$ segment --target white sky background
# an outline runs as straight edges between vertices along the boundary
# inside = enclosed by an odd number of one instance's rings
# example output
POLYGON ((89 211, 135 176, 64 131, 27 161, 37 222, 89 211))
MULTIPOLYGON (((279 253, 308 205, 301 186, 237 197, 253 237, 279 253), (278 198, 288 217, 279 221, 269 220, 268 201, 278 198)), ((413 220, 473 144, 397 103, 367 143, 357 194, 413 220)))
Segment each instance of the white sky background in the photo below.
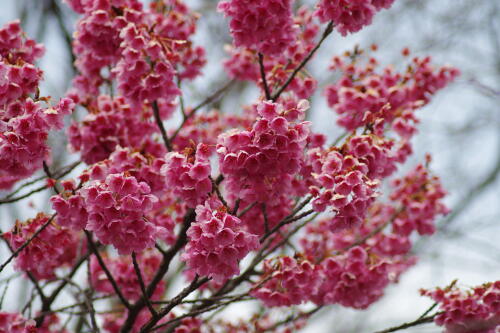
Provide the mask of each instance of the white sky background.
MULTIPOLYGON (((500 153, 500 50, 495 50, 495 29, 497 42, 500 46, 500 5, 493 0, 397 0, 394 8, 376 15, 373 25, 354 35, 342 39, 337 33, 325 42, 309 69, 322 85, 329 82, 324 70, 332 56, 352 49, 356 42, 367 48, 373 41, 379 44, 378 58, 384 62, 399 65, 401 48, 407 46, 418 55, 432 55, 438 65, 448 63, 460 68, 463 74, 457 82, 437 95, 431 104, 418 113, 421 119, 420 134, 414 139, 416 155, 406 164, 405 168, 415 166, 428 151, 433 155, 432 169, 441 177, 450 194, 447 200, 450 207, 454 207, 496 167, 500 153), (469 83, 472 78, 498 92, 488 95, 475 84, 469 83)), ((335 307, 319 316, 305 332, 330 332, 341 333, 370 332, 415 319, 432 304, 430 300, 419 296, 418 289, 422 287, 445 286, 457 278, 462 286, 472 286, 487 281, 498 280, 500 276, 500 182, 498 177, 453 221, 445 236, 437 234, 421 243, 419 263, 402 277, 400 283, 387 289, 387 295, 367 311, 353 311, 335 307)), ((220 61, 223 56, 222 44, 231 41, 223 29, 222 15, 213 13, 200 19, 197 42, 207 48, 209 63, 205 70, 206 75, 185 89, 187 105, 193 105, 225 82, 220 61)), ((47 51, 40 65, 45 71, 46 80, 42 88, 42 94, 57 97, 64 93, 70 68, 63 40, 57 32, 57 23, 52 19, 45 24, 47 31, 44 41, 47 51)), ((0 225, 4 231, 18 218, 24 219, 35 215, 37 211, 45 209, 48 196, 47 192, 14 206, 0 206, 0 225), (34 208, 25 208, 28 201, 33 202, 34 208)), ((335 126, 335 114, 327 108, 324 98, 319 91, 312 103, 314 129, 334 138, 343 132, 335 126)), ((241 94, 234 95, 222 103, 223 112, 234 112, 256 97, 255 90, 242 88, 241 94)), ((20 14, 16 9, 23 1, 19 0, 0 0, 0 26, 16 17, 20 14)), ((21 282, 12 285, 5 306, 12 311, 19 306, 14 290, 26 290, 21 282)), ((26 27, 30 38, 42 33, 33 16, 26 27)), ((197 9, 215 5, 215 0, 193 0, 187 2, 197 9)), ((406 332, 440 332, 434 325, 425 325, 406 332)), ((53 137, 53 142, 62 148, 60 135, 53 137)), ((244 315, 246 304, 233 310, 244 315)), ((0 247, 0 258, 6 258, 6 248, 0 247)), ((11 271, 4 270, 0 279, 9 275, 11 271)), ((62 163, 78 159, 75 155, 62 163)), ((40 0, 28 0, 34 3, 40 0)))

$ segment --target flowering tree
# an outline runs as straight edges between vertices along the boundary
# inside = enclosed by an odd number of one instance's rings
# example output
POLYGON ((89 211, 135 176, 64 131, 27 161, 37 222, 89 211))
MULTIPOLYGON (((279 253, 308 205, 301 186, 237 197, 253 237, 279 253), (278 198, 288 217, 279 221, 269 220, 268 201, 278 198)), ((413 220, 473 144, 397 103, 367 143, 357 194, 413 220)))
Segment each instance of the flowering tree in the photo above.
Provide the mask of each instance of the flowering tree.
MULTIPOLYGON (((0 200, 1 205, 13 204, 42 189, 55 192, 50 200, 53 212, 42 212, 27 221, 17 223, 1 236, 13 254, 1 261, 0 272, 12 262, 36 290, 28 305, 17 313, 0 312, 0 332, 290 332, 304 327, 311 316, 332 304, 365 310, 382 297, 386 288, 417 262, 411 248, 416 239, 434 234, 436 219, 449 213, 443 202, 446 192, 429 168, 431 156, 400 178, 394 174, 412 153, 411 139, 417 132, 417 111, 430 102, 434 94, 456 78, 458 69, 433 65, 430 58, 411 57, 408 48, 402 51, 408 62, 402 70, 381 66, 375 57, 376 45, 366 50, 357 48, 340 56, 332 55, 331 70, 340 76, 322 91, 343 132, 331 143, 324 134, 314 132, 306 118, 313 111, 308 102, 319 86, 305 67, 332 33, 351 34, 370 24, 376 12, 391 7, 393 0, 319 0, 314 8, 294 6, 293 0, 231 0, 219 2, 218 9, 228 20, 233 42, 223 63, 229 81, 197 105, 183 98, 183 84, 200 77, 207 62, 204 48, 193 42, 198 16, 180 0, 154 1, 147 7, 138 0, 67 0, 67 4, 80 15, 72 45, 77 74, 66 97, 57 102, 43 96, 38 87, 44 73, 34 64, 43 54, 43 47, 22 33, 19 21, 6 24, 0 31, 0 189, 13 191, 0 200), (237 112, 204 111, 204 107, 223 97, 236 81, 248 81, 260 91, 260 97, 237 112), (70 149, 80 160, 58 170, 51 165, 48 133, 64 127, 64 116, 74 112, 82 116, 66 129, 70 149), (257 302, 240 321, 219 314, 226 307, 245 301, 257 302), (74 302, 57 306, 63 292, 74 292, 74 302), (46 181, 39 189, 20 195, 25 187, 39 181, 46 181), (171 128, 164 123, 179 112, 183 121, 171 128), (45 174, 44 178, 28 179, 41 168, 45 174), (85 165, 80 174, 69 174, 81 164, 85 165)), ((390 332, 433 321, 449 332, 497 332, 500 321, 500 282, 494 282, 463 292, 452 283, 443 289, 421 291, 437 303, 416 320, 384 331, 390 332)))

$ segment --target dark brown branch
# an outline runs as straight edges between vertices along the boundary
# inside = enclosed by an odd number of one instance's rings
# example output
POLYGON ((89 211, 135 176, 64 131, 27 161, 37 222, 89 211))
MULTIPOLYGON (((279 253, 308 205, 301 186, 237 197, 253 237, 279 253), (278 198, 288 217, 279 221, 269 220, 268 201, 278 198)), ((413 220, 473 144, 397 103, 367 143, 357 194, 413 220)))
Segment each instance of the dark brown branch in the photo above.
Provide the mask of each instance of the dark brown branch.
MULTIPOLYGON (((43 303, 47 298, 44 293, 38 281, 33 275, 30 271, 26 271, 26 274, 35 287, 43 303)), ((12 260, 12 258, 16 256, 20 251, 15 254, 15 252, 8 240, 1 236, 0 235, 0 239, 3 239, 11 252, 14 253, 12 257, 10 257, 8 261, 12 260)), ((33 235, 33 236, 30 240, 34 239, 35 235, 33 235)), ((3 235, 3 233, 0 229, 0 233, 2 233, 3 235)), ((5 265, 9 263, 7 262, 6 261, 5 265)))
POLYGON ((263 203, 261 204, 261 208, 263 216, 264 221, 265 233, 268 233, 269 231, 269 224, 266 205, 267 204, 263 203))
POLYGON ((230 210, 228 205, 226 201, 222 195, 218 186, 218 185, 215 180, 211 177, 210 178, 210 179, 212 183, 213 189, 216 193, 219 199, 222 203, 227 209, 228 211, 230 210))
POLYGON ((157 316, 155 316, 147 323, 142 327, 140 333, 145 333, 150 331, 156 324, 160 320, 172 310, 176 306, 180 304, 185 297, 186 297, 192 292, 197 289, 205 283, 211 279, 206 277, 201 279, 197 276, 193 280, 190 285, 185 288, 175 297, 169 302, 169 304, 162 309, 157 316))
POLYGON ((86 312, 88 312, 91 322, 93 333, 99 333, 99 329, 97 323, 95 315, 96 315, 95 306, 94 308, 92 296, 94 295, 94 290, 92 286, 91 278, 91 274, 90 261, 87 261, 87 279, 89 287, 85 290, 84 295, 84 304, 86 308, 86 312))
POLYGON ((155 121, 159 129, 165 146, 169 152, 173 150, 172 149, 171 143, 168 137, 163 123, 160 116, 159 111, 159 107, 157 101, 153 101, 152 105, 155 121))
POLYGON ((171 261, 177 253, 187 242, 187 236, 186 234, 191 224, 195 219, 196 215, 194 209, 189 209, 185 216, 182 229, 179 234, 176 243, 164 254, 162 262, 159 269, 146 289, 146 293, 145 297, 141 297, 129 310, 128 316, 124 324, 121 329, 121 333, 125 333, 130 331, 139 313, 146 305, 146 297, 151 297, 155 290, 158 284, 163 278, 168 271, 171 261))
POLYGON ((132 255, 132 259, 135 272, 137 276, 138 280, 143 296, 146 301, 146 304, 151 313, 153 317, 157 316, 157 313, 152 304, 148 296, 147 297, 146 289, 142 275, 139 265, 137 261, 135 252, 133 252, 132 255))
POLYGON ((60 29, 65 41, 71 59, 71 63, 73 72, 76 72, 77 70, 75 66, 75 62, 76 58, 73 52, 72 43, 73 38, 72 34, 66 26, 63 18, 64 14, 56 0, 51 1, 50 9, 56 19, 60 29))
POLYGON ((130 305, 126 298, 123 295, 114 278, 111 273, 107 267, 98 250, 92 239, 92 236, 90 232, 85 230, 85 232, 88 242, 90 248, 93 253, 96 257, 107 278, 111 284, 113 288, 120 300, 127 309, 130 309, 130 305))
MULTIPOLYGON (((44 160, 43 162, 43 169, 49 179, 55 179, 55 178, 52 174, 48 166, 44 160)), ((53 188, 57 195, 58 194, 60 193, 57 187, 57 182, 56 182, 53 187, 53 188)))
POLYGON ((264 65, 263 54, 259 52, 258 55, 258 59, 260 70, 261 78, 264 89, 266 100, 271 100, 272 98, 270 90, 267 82, 265 70, 264 65))
POLYGON ((232 215, 236 215, 238 211, 240 204, 241 200, 239 197, 236 201, 234 206, 231 212, 232 215))
POLYGON ((434 318, 440 313, 433 314, 435 315, 420 318, 414 321, 402 324, 398 326, 393 327, 383 330, 375 332, 376 333, 389 333, 394 332, 416 326, 433 322, 434 318))
POLYGON ((241 211, 237 216, 238 218, 239 216, 239 218, 243 216, 251 209, 257 204, 257 201, 254 202, 250 204, 241 211))

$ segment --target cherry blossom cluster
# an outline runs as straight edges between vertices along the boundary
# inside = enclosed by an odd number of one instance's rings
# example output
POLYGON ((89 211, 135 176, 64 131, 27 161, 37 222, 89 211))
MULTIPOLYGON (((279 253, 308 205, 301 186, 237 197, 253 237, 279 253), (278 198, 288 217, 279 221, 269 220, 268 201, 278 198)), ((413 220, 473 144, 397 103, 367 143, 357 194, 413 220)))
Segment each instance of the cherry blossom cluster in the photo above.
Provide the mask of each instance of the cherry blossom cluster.
MULTIPOLYGON (((142 297, 142 292, 136 271, 133 264, 130 256, 122 256, 114 258, 103 257, 106 266, 113 277, 125 298, 131 301, 135 301, 142 297)), ((144 252, 137 256, 138 266, 141 272, 141 278, 146 286, 150 283, 161 262, 161 255, 151 252, 144 252)), ((90 263, 90 275, 93 288, 98 292, 109 295, 115 292, 102 267, 96 257, 92 256, 90 263)), ((160 283, 153 294, 153 298, 158 299, 162 294, 165 288, 164 284, 160 283)))
POLYGON ((302 247, 304 256, 321 267, 320 271, 324 277, 324 281, 317 296, 312 299, 317 304, 339 303, 345 306, 356 308, 366 308, 381 297, 386 286, 392 282, 397 282, 400 275, 416 262, 416 258, 410 255, 412 243, 409 237, 412 230, 417 230, 422 235, 428 235, 434 228, 433 224, 438 216, 446 214, 447 210, 442 201, 444 194, 438 178, 430 175, 423 165, 419 165, 403 178, 393 180, 393 190, 390 196, 391 204, 376 202, 371 205, 362 224, 355 228, 332 232, 330 220, 326 218, 307 226, 305 234, 299 240, 302 247), (413 216, 411 207, 417 203, 427 207, 429 214, 417 210, 413 216), (425 223, 424 228, 418 225, 425 223))
POLYGON ((249 131, 232 130, 219 135, 218 151, 221 172, 225 177, 225 185, 230 196, 252 202, 257 200, 270 203, 289 188, 293 175, 299 171, 304 157, 303 152, 309 132, 309 123, 299 120, 310 105, 305 101, 301 101, 295 108, 288 110, 278 103, 266 102, 259 103, 256 108, 260 117, 249 131))
MULTIPOLYGON (((151 135, 158 132, 157 126, 151 119, 152 113, 151 108, 142 111, 134 109, 128 104, 122 96, 112 98, 107 95, 100 95, 96 100, 95 105, 86 106, 91 111, 79 122, 73 122, 67 131, 71 149, 76 152, 80 152, 83 161, 89 164, 95 163, 105 159, 120 146, 143 150, 155 156, 161 156, 166 152, 164 147, 152 139, 151 135)), ((174 105, 162 102, 158 104, 162 120, 168 118, 172 112, 174 105)))
POLYGON ((50 217, 40 212, 35 218, 30 219, 23 223, 18 221, 12 230, 2 235, 9 243, 13 250, 17 250, 41 228, 47 223, 50 223, 39 234, 36 238, 32 240, 24 250, 20 252, 15 262, 16 269, 32 274, 35 278, 44 280, 56 278, 56 269, 64 267, 72 267, 78 255, 85 251, 85 245, 77 234, 69 229, 60 226, 53 220, 49 221, 50 217))
POLYGON ((435 228, 434 224, 436 216, 448 214, 449 210, 442 201, 447 193, 443 188, 437 176, 431 175, 425 166, 421 164, 412 170, 402 179, 397 179, 393 181, 393 185, 394 189, 389 198, 404 207, 404 211, 400 214, 393 224, 396 233, 400 234, 405 236, 416 230, 421 235, 430 235, 435 232, 435 228))
POLYGON ((34 65, 34 62, 42 56, 44 52, 44 47, 31 39, 25 38, 19 21, 13 21, 3 26, 0 30, 0 73, 1 77, 0 84, 0 105, 2 109, 10 103, 35 92, 42 77, 42 71, 34 65))
POLYGON ((227 16, 231 17, 230 26, 230 31, 234 39, 234 44, 238 47, 243 46, 249 48, 266 55, 273 55, 281 53, 288 46, 293 42, 295 35, 295 30, 293 25, 292 6, 292 0, 259 0, 255 1, 245 0, 229 0, 218 3, 218 9, 227 16))
POLYGON ((216 283, 220 283, 235 275, 239 274, 239 261, 243 259, 249 252, 258 248, 259 244, 258 237, 245 231, 244 226, 241 220, 235 216, 228 213, 226 208, 218 199, 210 198, 202 205, 197 206, 196 211, 196 221, 192 224, 187 232, 189 240, 182 258, 186 262, 189 269, 201 276, 208 276, 213 278, 216 283))
POLYGON ((331 230, 340 230, 357 226, 361 223, 365 216, 368 208, 375 199, 377 195, 376 189, 378 185, 378 181, 370 179, 367 175, 368 171, 367 165, 351 155, 343 155, 340 151, 333 150, 327 153, 317 149, 311 151, 309 156, 317 184, 317 186, 311 186, 311 192, 314 197, 313 206, 316 211, 321 212, 330 208, 335 214, 331 222, 331 230))
MULTIPOLYGON (((297 10, 293 20, 294 24, 297 28, 297 32, 292 42, 281 52, 271 57, 263 57, 263 66, 265 70, 267 83, 269 87, 279 86, 285 83, 291 72, 302 62, 315 46, 315 38, 319 31, 319 25, 315 22, 313 14, 305 5, 297 10)), ((252 48, 227 46, 227 51, 231 57, 225 60, 224 65, 230 77, 240 80, 246 80, 260 83, 260 87, 263 88, 262 76, 261 75, 258 54, 252 48)), ((288 91, 300 99, 305 99, 311 97, 317 87, 317 81, 305 71, 301 71, 290 83, 288 91)))
POLYGON ((304 302, 311 301, 319 305, 330 304, 337 304, 358 309, 365 309, 383 295, 383 291, 390 281, 388 264, 383 261, 368 260, 368 254, 366 250, 360 247, 354 247, 344 254, 336 257, 330 257, 317 264, 304 258, 295 259, 288 257, 281 258, 273 266, 272 261, 264 263, 264 270, 263 281, 269 277, 269 281, 252 291, 252 295, 258 298, 267 306, 287 306, 300 304, 304 302))
POLYGON ((206 62, 205 49, 200 46, 195 46, 191 40, 196 31, 196 25, 199 15, 191 10, 182 0, 166 0, 151 2, 150 20, 154 22, 154 32, 167 48, 169 52, 168 57, 176 69, 178 78, 182 80, 186 79, 191 80, 201 75, 201 71, 206 62))
POLYGON ((61 328, 60 321, 58 317, 54 314, 50 315, 41 327, 36 327, 36 322, 33 320, 24 318, 22 314, 16 313, 4 312, 0 312, 0 332, 11 333, 30 333, 34 332, 39 333, 52 333, 56 332, 61 333, 65 333, 69 332, 65 329, 61 328))
POLYGON ((78 23, 76 37, 73 48, 77 57, 76 66, 81 74, 75 78, 73 97, 78 101, 84 101, 99 93, 99 87, 113 80, 117 80, 117 87, 131 107, 139 111, 145 101, 152 102, 158 100, 167 103, 171 101, 180 93, 174 81, 174 75, 181 79, 193 79, 201 73, 201 69, 206 62, 203 48, 193 46, 190 38, 195 32, 196 15, 190 12, 186 5, 179 0, 166 0, 162 2, 153 2, 149 9, 145 9, 139 0, 114 1, 108 0, 102 1, 94 0, 88 1, 68 0, 69 5, 83 16, 78 23), (179 73, 174 69, 179 67, 179 73))
POLYGON ((479 286, 474 288, 469 291, 464 291, 453 285, 444 289, 438 288, 431 290, 421 290, 421 294, 430 297, 439 304, 439 307, 442 311, 435 316, 434 320, 437 325, 445 327, 446 331, 450 333, 473 332, 496 333, 500 325, 500 281, 496 281, 479 286))
POLYGON ((307 233, 300 241, 307 255, 318 260, 349 247, 365 237, 371 235, 366 241, 366 245, 379 257, 386 257, 394 260, 409 253, 412 244, 409 237, 415 230, 421 235, 431 235, 435 229, 434 223, 438 217, 446 215, 449 211, 443 201, 445 193, 438 177, 432 175, 423 165, 419 164, 404 177, 393 180, 392 185, 393 189, 389 197, 391 203, 376 202, 369 207, 366 218, 358 228, 348 229, 333 233, 327 231, 332 228, 328 219, 323 219, 318 222, 307 227, 307 233), (384 227, 391 225, 390 231, 386 233, 384 227), (380 230, 374 234, 374 230, 380 230))
POLYGON ((143 28, 138 26, 133 23, 130 23, 120 31, 121 45, 123 49, 121 57, 113 71, 116 76, 119 91, 131 105, 137 108, 141 107, 143 101, 154 101, 161 98, 167 101, 171 101, 180 93, 174 81, 174 77, 175 73, 174 68, 164 51, 165 46, 159 41, 152 38, 147 28, 143 28))
POLYGON ((371 24, 374 15, 381 10, 390 8, 395 0, 321 0, 318 4, 316 14, 322 22, 333 22, 337 30, 343 35, 356 32, 362 29, 363 27, 371 24))
POLYGON ((54 108, 50 104, 48 98, 39 98, 37 93, 38 85, 42 78, 42 71, 34 65, 34 62, 42 56, 44 48, 33 40, 25 37, 18 20, 5 25, 0 30, 0 189, 9 189, 18 181, 29 176, 42 167, 42 161, 50 159, 49 148, 46 143, 49 131, 53 129, 59 129, 63 126, 62 118, 73 110, 73 103, 68 99, 63 99, 54 108))
POLYGON ((175 226, 182 222, 182 218, 187 210, 186 204, 178 201, 174 189, 169 186, 162 170, 166 164, 166 160, 162 158, 157 158, 150 155, 145 155, 139 152, 135 152, 127 148, 119 148, 111 155, 109 159, 100 164, 105 166, 109 173, 120 173, 125 172, 136 178, 139 181, 148 184, 151 190, 151 194, 155 195, 159 200, 155 203, 150 211, 146 212, 146 219, 161 229, 161 232, 156 236, 168 244, 173 244, 176 238, 175 231, 175 226))
MULTIPOLYGON (((293 193, 294 175, 299 172, 304 158, 304 150, 309 132, 309 123, 301 120, 309 106, 307 101, 302 101, 287 110, 281 103, 260 102, 256 107, 258 118, 251 130, 230 130, 220 135, 217 147, 220 169, 224 177, 224 187, 227 193, 227 197, 233 202, 240 199, 240 207, 246 207, 255 202, 266 205, 266 210, 268 214, 268 227, 273 227, 285 215, 291 204, 289 195, 293 193)), ((264 217, 258 204, 250 214, 245 216, 245 220, 248 224, 251 231, 262 234, 264 230, 264 217), (260 216, 257 220, 255 215, 260 216)))
MULTIPOLYGON (((80 185, 76 186, 75 182, 71 180, 61 182, 64 191, 58 195, 51 197, 52 205, 58 214, 58 220, 60 224, 76 230, 86 229, 94 231, 99 241, 107 244, 111 244, 121 252, 139 251, 153 246, 156 239, 161 239, 170 244, 175 240, 174 228, 186 210, 186 206, 176 202, 173 189, 167 185, 167 179, 161 170, 167 163, 165 159, 147 156, 127 148, 118 147, 107 159, 93 165, 80 176, 80 185), (175 214, 165 214, 165 207, 170 207, 175 214)), ((211 186, 210 179, 207 184, 211 186)))
POLYGON ((321 283, 321 277, 319 269, 308 261, 301 258, 282 257, 275 260, 269 260, 264 263, 264 271, 263 280, 270 279, 268 281, 251 292, 251 294, 262 301, 265 305, 270 307, 279 306, 289 306, 299 304, 310 299, 311 295, 317 294, 321 283))
POLYGON ((360 135, 349 138, 346 144, 346 152, 357 158, 362 163, 366 165, 368 169, 367 176, 371 179, 383 179, 391 175, 396 171, 398 162, 401 163, 405 160, 394 148, 394 142, 375 135, 360 135))
POLYGON ((186 149, 187 155, 176 152, 168 153, 165 158, 166 162, 162 169, 162 173, 166 176, 167 185, 174 189, 174 193, 186 201, 188 207, 194 207, 199 204, 203 203, 212 189, 212 182, 210 177, 211 171, 209 158, 211 149, 207 145, 199 144, 196 148, 196 152, 192 149, 186 149))
POLYGON ((369 259, 367 251, 361 247, 353 247, 348 252, 341 256, 328 258, 321 263, 323 277, 323 281, 320 288, 313 301, 318 304, 340 304, 344 306, 359 309, 365 309, 381 297, 385 288, 390 282, 389 265, 383 260, 369 259))
POLYGON ((105 179, 93 181, 81 189, 81 194, 85 202, 85 206, 88 212, 88 220, 86 229, 94 232, 98 240, 105 244, 111 244, 122 254, 130 253, 134 251, 140 251, 154 246, 156 234, 160 232, 158 228, 144 218, 144 213, 152 209, 154 203, 158 200, 156 196, 152 195, 150 187, 144 182, 138 182, 136 178, 122 173, 117 174, 109 174, 105 179))
MULTIPOLYGON (((389 66, 377 72, 378 63, 375 58, 370 58, 365 66, 345 60, 339 57, 334 57, 331 69, 342 71, 343 75, 336 83, 328 86, 325 91, 329 106, 340 116, 337 123, 351 132, 360 127, 370 125, 376 135, 383 136, 384 124, 389 124, 392 129, 403 138, 408 139, 416 132, 415 123, 418 122, 413 112, 429 102, 431 97, 439 90, 443 88, 457 77, 459 71, 455 68, 447 66, 436 68, 432 65, 430 57, 421 58, 415 57, 403 72, 398 72, 389 66)), ((349 57, 359 57, 359 54, 348 53, 349 57)))

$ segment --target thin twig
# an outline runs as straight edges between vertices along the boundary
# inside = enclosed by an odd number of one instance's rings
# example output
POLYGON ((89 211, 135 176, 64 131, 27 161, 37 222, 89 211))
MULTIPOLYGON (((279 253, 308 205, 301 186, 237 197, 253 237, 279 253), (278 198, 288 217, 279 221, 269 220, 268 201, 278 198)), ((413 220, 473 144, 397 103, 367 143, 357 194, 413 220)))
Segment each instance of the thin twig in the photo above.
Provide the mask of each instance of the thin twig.
POLYGON ((428 308, 418 319, 420 319, 424 318, 433 310, 437 307, 438 303, 436 302, 428 308))
POLYGON ((197 275, 194 280, 175 297, 172 299, 168 305, 161 309, 157 316, 155 316, 147 323, 142 327, 140 333, 145 333, 150 331, 156 324, 162 318, 169 313, 176 306, 181 303, 183 299, 189 295, 192 292, 210 280, 210 278, 206 277, 199 279, 199 276, 197 275))
POLYGON ((228 205, 226 201, 222 195, 218 186, 218 185, 212 177, 210 175, 210 179, 212 183, 213 189, 216 193, 219 199, 222 203, 227 209, 228 211, 230 210, 228 205))
POLYGON ((241 200, 239 197, 236 201, 234 206, 231 212, 232 215, 236 215, 238 211, 240 204, 241 200))
POLYGON ((157 286, 168 271, 172 260, 177 253, 187 242, 187 231, 194 220, 195 220, 196 214, 193 209, 189 209, 184 217, 183 226, 178 236, 175 244, 163 255, 163 259, 158 270, 146 289, 146 295, 140 298, 129 310, 127 318, 120 331, 121 333, 125 333, 130 331, 137 317, 146 304, 145 297, 151 297, 156 289, 157 286))
POLYGON ((92 235, 89 231, 85 230, 84 232, 85 232, 90 248, 96 257, 99 263, 105 274, 112 286, 114 290, 125 307, 128 309, 130 308, 130 305, 126 298, 123 295, 114 278, 111 273, 108 269, 104 261, 94 243, 92 239, 92 235))
POLYGON ((324 41, 333 31, 333 26, 334 28, 333 22, 329 22, 320 40, 316 45, 310 52, 296 68, 292 73, 287 80, 279 90, 272 96, 271 100, 276 101, 286 89, 296 76, 309 61, 320 47, 324 41))
POLYGON ((136 256, 135 252, 132 252, 132 257, 134 269, 138 279, 143 296, 146 301, 146 304, 150 311, 153 317, 157 316, 157 313, 152 304, 148 296, 147 297, 146 289, 142 275, 136 256))
POLYGON ((316 212, 312 209, 307 211, 292 218, 284 219, 277 225, 268 232, 261 237, 260 240, 261 244, 263 242, 269 237, 276 232, 282 227, 287 224, 289 224, 299 220, 312 214, 316 212))
POLYGON ((251 209, 257 204, 257 201, 254 202, 250 204, 241 211, 237 216, 238 218, 239 216, 239 218, 243 216, 251 209))
POLYGON ((23 251, 40 233, 47 228, 50 223, 52 222, 56 215, 56 213, 55 213, 40 227, 36 230, 34 234, 28 239, 18 248, 12 254, 0 267, 0 272, 16 257, 20 254, 19 253, 23 251))
POLYGON ((269 224, 266 205, 267 204, 263 203, 261 204, 261 208, 263 216, 264 221, 265 233, 268 233, 269 231, 269 224))
MULTIPOLYGON (((43 169, 49 179, 54 179, 54 178, 48 166, 44 160, 43 163, 43 169)), ((53 188, 57 195, 58 194, 60 193, 57 187, 57 183, 55 184, 54 184, 53 188)))
POLYGON ((184 117, 183 118, 182 122, 171 137, 170 140, 173 142, 179 133, 186 123, 198 110, 214 101, 225 91, 233 84, 235 80, 232 80, 227 83, 221 88, 208 97, 203 101, 199 104, 197 105, 184 117))
POLYGON ((80 258, 73 267, 69 274, 65 277, 64 277, 62 281, 56 289, 49 296, 42 299, 42 306, 39 314, 36 321, 39 326, 43 323, 45 315, 49 313, 52 305, 54 301, 55 301, 57 297, 63 290, 68 283, 71 283, 71 280, 77 272, 80 266, 87 260, 90 255, 90 252, 88 252, 80 258))
MULTIPOLYGON (((0 205, 14 202, 19 201, 32 195, 33 194, 40 192, 48 188, 48 186, 44 185, 33 190, 27 193, 17 197, 13 196, 18 193, 22 189, 48 177, 44 176, 35 179, 31 181, 22 185, 17 189, 0 200, 0 205)), ((81 162, 79 161, 61 169, 53 175, 57 180, 65 176, 75 169, 81 162)))
POLYGON ((160 116, 159 110, 159 106, 156 100, 152 103, 153 112, 156 123, 159 129, 165 146, 169 152, 173 150, 172 149, 171 143, 167 135, 164 125, 160 116))
POLYGON ((260 70, 261 78, 263 85, 266 98, 266 100, 271 100, 272 98, 270 90, 267 82, 265 70, 264 65, 263 54, 259 52, 258 55, 258 59, 260 70))
POLYGON ((276 323, 270 327, 268 328, 263 329, 262 332, 275 332, 278 327, 279 329, 279 327, 295 321, 299 319, 309 317, 313 315, 317 312, 322 308, 322 306, 318 306, 313 309, 309 311, 300 313, 296 315, 291 315, 281 321, 276 323))
POLYGON ((434 318, 441 313, 437 313, 431 316, 420 318, 414 321, 406 323, 396 326, 383 330, 375 332, 376 333, 389 333, 394 332, 412 327, 424 324, 433 322, 434 318))

